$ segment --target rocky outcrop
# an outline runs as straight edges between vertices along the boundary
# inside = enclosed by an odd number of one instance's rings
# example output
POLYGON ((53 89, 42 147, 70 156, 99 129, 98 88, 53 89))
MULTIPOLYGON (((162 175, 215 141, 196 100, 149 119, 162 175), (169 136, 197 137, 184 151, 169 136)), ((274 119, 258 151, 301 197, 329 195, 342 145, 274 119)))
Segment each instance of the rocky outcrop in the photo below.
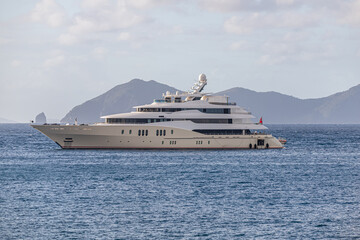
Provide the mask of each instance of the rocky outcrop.
POLYGON ((35 123, 39 124, 43 124, 47 122, 46 117, 43 111, 42 113, 38 114, 35 119, 35 123))

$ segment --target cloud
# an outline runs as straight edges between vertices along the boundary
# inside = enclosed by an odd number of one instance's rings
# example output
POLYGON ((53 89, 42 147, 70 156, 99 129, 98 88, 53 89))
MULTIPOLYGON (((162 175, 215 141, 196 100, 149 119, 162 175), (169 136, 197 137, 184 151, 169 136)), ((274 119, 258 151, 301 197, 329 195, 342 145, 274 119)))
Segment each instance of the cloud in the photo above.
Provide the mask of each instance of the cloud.
POLYGON ((78 36, 76 35, 74 35, 66 33, 67 34, 61 34, 58 39, 59 43, 63 45, 73 45, 79 42, 80 40, 78 36))
POLYGON ((260 64, 268 65, 272 65, 281 64, 287 62, 306 62, 314 60, 318 62, 325 63, 327 62, 336 56, 336 47, 332 44, 328 42, 323 41, 318 44, 308 44, 307 42, 316 40, 317 36, 313 36, 305 34, 300 34, 295 37, 288 38, 289 34, 287 34, 282 38, 269 40, 263 43, 261 47, 262 55, 259 60, 260 64))
POLYGON ((0 37, 0 45, 4 45, 10 43, 11 41, 11 39, 7 38, 0 37))
POLYGON ((11 63, 12 68, 13 67, 17 67, 21 65, 21 62, 17 60, 13 60, 11 63))
POLYGON ((207 10, 219 12, 227 12, 248 11, 259 11, 268 9, 272 8, 276 5, 276 1, 272 0, 261 1, 241 0, 199 0, 199 3, 201 7, 207 10))
MULTIPOLYGON (((111 3, 107 1, 103 1, 91 0, 83 4, 84 10, 73 18, 72 24, 68 27, 68 31, 60 36, 58 40, 61 44, 68 45, 76 44, 85 39, 90 38, 96 38, 96 33, 109 32, 117 32, 134 26, 144 21, 144 17, 138 14, 130 7, 122 1, 119 1, 115 3, 111 3)), ((120 37, 126 38, 126 33, 122 36, 120 32, 120 37)))
POLYGON ((129 1, 125 1, 126 3, 133 7, 138 8, 149 8, 160 5, 173 4, 177 2, 178 1, 162 0, 135 0, 137 1, 131 0, 127 0, 129 1))
POLYGON ((360 0, 353 0, 355 1, 345 2, 343 3, 342 12, 341 16, 339 18, 339 22, 343 24, 347 24, 352 25, 357 27, 360 26, 360 0))
POLYGON ((94 48, 92 53, 95 58, 98 59, 104 59, 104 58, 108 52, 108 50, 106 48, 102 47, 97 47, 95 48, 94 48))
POLYGON ((130 39, 131 38, 131 34, 128 32, 121 32, 118 36, 118 37, 117 39, 121 41, 126 41, 130 39))
POLYGON ((64 24, 66 15, 64 9, 54 0, 41 0, 41 1, 37 3, 35 7, 30 14, 31 21, 32 20, 36 22, 43 22, 50 26, 51 27, 58 27, 64 24))
POLYGON ((259 63, 263 65, 274 65, 279 64, 284 62, 289 59, 285 56, 276 56, 268 55, 264 55, 260 57, 259 63))
POLYGON ((284 6, 284 5, 286 6, 293 5, 295 1, 293 0, 276 0, 276 4, 280 6, 284 6))
POLYGON ((239 41, 231 43, 229 47, 231 51, 232 50, 242 50, 248 48, 247 43, 243 41, 239 41))
POLYGON ((46 67, 52 67, 60 65, 64 62, 65 58, 65 56, 63 55, 60 55, 53 57, 46 60, 45 61, 43 65, 46 67))
POLYGON ((294 11, 286 11, 288 12, 270 13, 258 13, 246 14, 242 16, 234 16, 229 19, 225 21, 224 26, 225 31, 229 33, 240 34, 244 34, 249 33, 256 30, 267 29, 283 29, 288 28, 292 29, 296 28, 313 27, 321 20, 320 16, 314 13, 302 13, 294 11))

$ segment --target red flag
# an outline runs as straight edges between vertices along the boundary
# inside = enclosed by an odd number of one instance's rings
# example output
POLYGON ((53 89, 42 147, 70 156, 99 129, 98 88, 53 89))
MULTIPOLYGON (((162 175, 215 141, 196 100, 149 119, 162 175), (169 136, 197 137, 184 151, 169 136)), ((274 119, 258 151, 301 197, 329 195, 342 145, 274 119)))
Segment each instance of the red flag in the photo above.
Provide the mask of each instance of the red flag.
POLYGON ((263 124, 262 116, 259 121, 259 124, 263 124))

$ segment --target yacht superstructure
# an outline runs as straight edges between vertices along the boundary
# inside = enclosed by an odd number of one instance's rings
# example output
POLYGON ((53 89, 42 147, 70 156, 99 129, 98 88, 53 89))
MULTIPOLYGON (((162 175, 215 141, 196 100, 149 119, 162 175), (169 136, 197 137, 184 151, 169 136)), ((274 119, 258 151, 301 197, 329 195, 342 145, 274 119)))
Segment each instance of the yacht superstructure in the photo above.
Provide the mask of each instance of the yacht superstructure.
POLYGON ((270 134, 262 133, 267 129, 263 124, 253 123, 251 113, 231 102, 227 96, 217 96, 201 93, 207 83, 206 74, 201 74, 198 81, 188 92, 171 94, 169 91, 164 94, 162 99, 156 100, 151 104, 144 105, 135 107, 136 111, 128 113, 123 113, 103 116, 104 122, 86 125, 31 125, 36 129, 43 133, 55 142, 62 148, 70 149, 93 148, 145 149, 260 149, 283 148, 283 144, 270 134))

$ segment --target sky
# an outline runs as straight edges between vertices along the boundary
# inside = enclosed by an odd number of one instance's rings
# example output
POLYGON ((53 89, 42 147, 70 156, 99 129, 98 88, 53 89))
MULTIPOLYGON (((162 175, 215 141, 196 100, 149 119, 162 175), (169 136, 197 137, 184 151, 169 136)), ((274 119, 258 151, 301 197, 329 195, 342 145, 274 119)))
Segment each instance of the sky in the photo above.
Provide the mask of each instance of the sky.
POLYGON ((0 117, 26 123, 42 111, 48 118, 60 119, 75 106, 101 94, 115 86, 137 78, 145 80, 155 80, 182 90, 188 90, 202 72, 207 75, 208 83, 205 92, 216 92, 235 87, 242 87, 257 91, 275 91, 304 99, 324 97, 360 84, 360 0, 16 0, 8 1, 0 0, 0 117))

